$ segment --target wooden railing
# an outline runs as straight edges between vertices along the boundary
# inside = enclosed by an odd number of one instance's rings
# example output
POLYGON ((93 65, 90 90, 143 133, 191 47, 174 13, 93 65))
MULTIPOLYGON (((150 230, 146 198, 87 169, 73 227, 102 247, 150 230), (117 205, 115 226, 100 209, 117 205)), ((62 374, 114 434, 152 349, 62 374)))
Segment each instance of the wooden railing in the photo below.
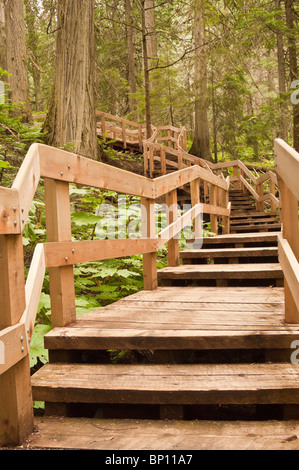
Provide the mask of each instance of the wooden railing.
MULTIPOLYGON (((179 264, 179 239, 175 236, 191 221, 198 222, 202 210, 211 215, 212 225, 217 233, 217 216, 222 217, 228 232, 230 209, 228 202, 229 182, 197 165, 153 180, 76 155, 40 144, 34 144, 30 148, 11 188, 0 188, 0 282, 1 302, 0 325, 0 351, 5 353, 0 365, 0 446, 20 443, 31 432, 33 424, 30 378, 29 350, 46 269, 49 269, 52 327, 68 325, 76 319, 76 312, 73 265, 103 259, 143 254, 144 290, 151 290, 157 288, 157 250, 168 242, 168 260, 170 266, 179 264), (94 187, 140 197, 142 210, 142 238, 134 239, 83 241, 72 242, 69 183, 94 187), (32 260, 30 270, 25 284, 22 234, 33 199, 41 178, 44 178, 46 217, 47 243, 37 245, 32 260), (165 196, 168 225, 160 234, 155 232, 155 200, 165 196), (177 189, 187 184, 191 186, 192 208, 179 218, 177 202, 177 189), (210 195, 209 204, 200 204, 200 185, 201 181, 209 187, 210 195)), ((194 223, 194 231, 197 238, 201 236, 201 223, 194 223)))
POLYGON ((250 192, 255 200, 257 211, 265 212, 265 201, 270 201, 271 211, 275 212, 281 206, 278 197, 278 183, 276 174, 270 170, 258 177, 253 174, 241 160, 232 161, 228 161, 216 164, 189 154, 181 145, 182 139, 186 145, 186 131, 184 127, 179 135, 177 131, 178 139, 175 148, 158 143, 164 138, 157 138, 158 130, 156 130, 151 138, 143 143, 144 149, 144 167, 145 173, 152 177, 154 173, 155 161, 159 161, 162 175, 166 175, 166 167, 167 165, 177 170, 195 165, 201 166, 211 172, 221 175, 223 170, 230 171, 229 178, 230 182, 236 189, 240 189, 245 193, 250 192))
POLYGON ((299 190, 299 153, 297 152, 283 141, 279 139, 275 141, 275 145, 276 173, 277 171, 281 203, 282 233, 279 237, 279 259, 284 273, 285 281, 285 318, 287 323, 292 323, 299 324, 299 229, 298 212, 299 190))
POLYGON ((146 129, 144 124, 138 124, 132 121, 114 116, 110 114, 100 111, 96 111, 96 115, 101 119, 97 123, 97 131, 98 135, 102 135, 105 139, 109 139, 123 142, 123 148, 126 149, 129 144, 136 145, 142 152, 143 145, 143 141, 145 138, 146 133, 146 129))

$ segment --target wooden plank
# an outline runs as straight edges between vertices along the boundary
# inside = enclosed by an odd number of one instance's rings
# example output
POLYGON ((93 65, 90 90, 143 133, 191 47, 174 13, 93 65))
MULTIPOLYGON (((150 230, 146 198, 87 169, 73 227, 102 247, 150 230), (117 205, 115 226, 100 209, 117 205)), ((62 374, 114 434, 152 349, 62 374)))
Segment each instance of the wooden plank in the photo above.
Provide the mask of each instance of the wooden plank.
POLYGON ((299 156, 298 152, 291 147, 281 139, 275 139, 275 148, 276 170, 279 175, 283 180, 287 186, 291 191, 298 201, 299 199, 299 188, 298 184, 299 176, 299 156))
MULTIPOLYGON (((181 231, 197 217, 202 213, 202 204, 198 204, 188 211, 182 216, 176 220, 166 227, 163 231, 159 233, 156 237, 158 244, 158 249, 170 240, 177 236, 180 231, 181 231)), ((177 237, 176 244, 178 245, 179 240, 177 237)), ((169 203, 170 207, 173 205, 169 203)), ((178 252, 176 257, 178 259, 178 252)))
MULTIPOLYGON (((25 356, 2 374, 0 376, 0 446, 20 444, 33 429, 33 417, 32 400, 30 378, 30 368, 28 352, 25 335, 23 334, 24 346, 21 345, 21 338, 6 351, 6 356, 5 363, 10 364, 19 358, 18 353, 22 352, 23 346, 25 356), (19 347, 19 351, 14 350, 19 347)), ((23 326, 19 328, 14 326, 19 323, 25 308, 25 288, 24 273, 23 244, 22 235, 0 235, 0 290, 1 306, 0 329, 4 329, 12 327, 13 334, 24 331, 23 326)), ((6 336, 6 341, 11 342, 6 336)))
MULTIPOLYGON (((143 198, 141 199, 142 221, 142 233, 143 237, 147 237, 151 240, 154 240, 156 235, 155 230, 155 206, 153 201, 149 199, 143 198)), ((158 287, 157 272, 157 255, 156 251, 151 253, 147 253, 143 255, 143 270, 144 290, 154 290, 158 287)))
POLYGON ((1 356, 0 367, 0 375, 10 369, 18 362, 28 355, 29 352, 28 343, 26 340, 26 332, 25 327, 23 323, 19 323, 13 326, 12 326, 0 331, 1 356))
POLYGON ((104 323, 99 327, 76 329, 65 328, 61 333, 65 336, 47 337, 46 342, 47 348, 53 351, 88 350, 126 350, 179 351, 188 350, 207 351, 241 349, 253 350, 270 349, 280 350, 289 348, 293 341, 299 341, 299 331, 261 325, 247 326, 222 326, 204 325, 197 329, 168 329, 162 324, 145 325, 141 323, 139 329, 134 324, 119 328, 111 322, 104 323))
POLYGON ((40 163, 39 158, 40 148, 40 144, 33 144, 28 151, 21 167, 16 177, 12 186, 12 189, 18 191, 19 195, 19 206, 21 209, 21 230, 24 230, 25 223, 37 188, 40 180, 40 163))
MULTIPOLYGON (((68 242, 72 241, 70 206, 69 186, 67 182, 45 179, 46 221, 48 242, 68 242)), ((50 284, 51 308, 51 317, 53 326, 64 326, 72 322, 76 317, 75 294, 73 265, 56 268, 49 268, 50 284)))
POLYGON ((17 189, 12 189, 0 187, 0 235, 9 234, 20 234, 22 230, 21 227, 21 211, 19 203, 19 195, 17 189))
POLYGON ((202 204, 202 207, 203 213, 207 214, 223 216, 229 216, 230 214, 230 212, 228 208, 219 207, 219 206, 211 204, 202 204))
MULTIPOLYGON (((178 233, 183 229, 186 218, 183 216, 178 220, 178 207, 177 190, 174 190, 167 194, 166 193, 167 221, 168 227, 159 234, 157 236, 158 246, 159 248, 168 242, 168 266, 179 266, 179 237, 177 237, 178 233)), ((187 219, 189 218, 189 213, 187 219)))
POLYGON ((127 257, 139 254, 151 253, 157 250, 157 241, 149 239, 118 239, 116 240, 100 240, 84 241, 66 242, 48 243, 44 245, 46 261, 46 266, 49 268, 62 266, 66 266, 83 263, 107 259, 127 257))
POLYGON ((265 247, 263 248, 237 248, 231 249, 227 248, 215 249, 195 249, 187 250, 180 252, 180 257, 183 259, 191 259, 210 258, 249 257, 270 257, 278 256, 278 247, 265 247))
POLYGON ((154 182, 145 177, 126 171, 86 158, 58 149, 39 144, 39 150, 41 169, 41 176, 47 178, 52 178, 56 180, 85 185, 102 189, 106 189, 122 193, 151 198, 155 197, 154 194, 154 182))
POLYGON ((23 241, 21 235, 0 235, 0 291, 1 305, 0 326, 0 330, 17 324, 20 320, 25 308, 25 284, 24 271, 23 248, 23 241))
POLYGON ((278 263, 257 263, 253 264, 223 265, 185 265, 174 268, 175 267, 168 268, 164 268, 158 271, 158 279, 219 279, 223 278, 228 279, 259 279, 263 278, 265 279, 276 278, 283 279, 283 274, 282 269, 278 263))
POLYGON ((247 188, 257 201, 259 201, 260 196, 259 195, 245 179, 241 174, 240 176, 240 180, 246 188, 247 188))
POLYGON ((220 235, 216 237, 204 238, 203 243, 205 244, 232 243, 239 243, 262 242, 277 242, 277 238, 280 232, 267 232, 263 233, 254 233, 250 234, 244 233, 236 234, 220 235))
POLYGON ((198 166, 193 166, 168 175, 163 176, 155 179, 154 181, 155 185, 155 197, 157 198, 177 188, 181 187, 194 180, 199 178, 214 185, 223 189, 228 189, 228 184, 223 179, 204 169, 198 166))
POLYGON ((281 265, 293 300, 296 306, 296 309, 290 311, 286 310, 286 322, 291 323, 299 323, 299 264, 296 257, 287 240, 281 236, 278 238, 279 260, 281 265))
POLYGON ((144 365, 133 365, 48 364, 32 376, 33 396, 35 400, 64 402, 75 401, 89 403, 128 403, 151 404, 290 404, 299 403, 299 374, 297 365, 284 364, 196 365, 147 365, 145 370, 144 365))
POLYGON ((67 418, 48 418, 35 418, 37 432, 32 435, 27 445, 28 449, 77 450, 132 451, 144 450, 148 451, 171 450, 175 451, 182 450, 294 450, 299 450, 299 443, 295 436, 299 435, 299 421, 242 421, 216 421, 173 421, 123 420, 111 420, 67 418))
POLYGON ((45 263, 44 244, 38 244, 35 249, 26 282, 25 291, 26 303, 26 307, 21 319, 21 322, 24 323, 26 332, 26 339, 30 341, 32 337, 41 293, 43 285, 44 278, 46 267, 45 263))
POLYGON ((246 304, 267 303, 277 303, 284 304, 284 293, 283 288, 257 287, 229 287, 224 290, 220 290, 214 287, 203 287, 191 286, 180 287, 160 287, 156 290, 150 293, 143 291, 137 293, 123 299, 123 302, 131 302, 136 300, 143 301, 161 301, 165 302, 172 301, 183 302, 188 304, 188 302, 198 302, 202 301, 207 302, 215 302, 215 298, 220 303, 231 303, 232 298, 234 298, 234 302, 246 304))
POLYGON ((276 230, 282 227, 280 223, 271 223, 269 224, 263 224, 259 225, 255 224, 250 226, 251 225, 236 225, 231 227, 231 231, 242 230, 249 232, 252 231, 254 232, 258 230, 263 230, 263 231, 271 229, 272 230, 276 230))

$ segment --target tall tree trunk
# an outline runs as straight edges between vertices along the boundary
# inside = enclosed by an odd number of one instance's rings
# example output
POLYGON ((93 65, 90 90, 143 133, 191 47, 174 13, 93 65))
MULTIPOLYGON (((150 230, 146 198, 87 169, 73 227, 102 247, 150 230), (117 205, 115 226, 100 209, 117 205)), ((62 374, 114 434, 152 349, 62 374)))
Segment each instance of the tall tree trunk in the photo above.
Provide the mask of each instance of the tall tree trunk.
POLYGON ((6 45, 7 57, 7 70, 10 74, 7 80, 9 89, 9 98, 15 103, 23 103, 12 113, 17 116, 22 116, 24 122, 32 122, 32 115, 30 103, 28 74, 27 63, 26 36, 25 32, 24 9, 24 4, 23 0, 4 0, 5 18, 6 45))
POLYGON ((146 27, 145 10, 145 6, 146 0, 142 0, 142 7, 141 11, 142 19, 142 34, 143 56, 144 78, 144 89, 145 99, 146 129, 146 133, 148 140, 151 136, 151 114, 150 91, 149 65, 147 46, 147 32, 146 27))
POLYGON ((29 69, 32 75, 33 79, 34 86, 35 106, 35 111, 40 111, 43 109, 41 97, 41 69, 37 63, 38 45, 38 35, 36 31, 35 19, 36 11, 34 11, 34 4, 31 0, 27 0, 25 4, 26 19, 27 31, 28 31, 27 38, 28 49, 29 63, 29 69))
POLYGON ((0 68, 4 69, 5 71, 7 67, 6 54, 6 45, 5 24, 5 17, 4 4, 1 0, 0 3, 0 68))
MULTIPOLYGON (((149 68, 155 67, 157 59, 157 50, 158 52, 157 43, 156 29, 155 14, 155 0, 145 0, 144 4, 145 18, 146 43, 148 60, 149 64, 149 68)), ((151 90, 154 86, 154 83, 152 81, 150 84, 151 90)))
POLYGON ((194 10, 195 14, 194 23, 194 35, 195 57, 195 125, 194 138, 190 153, 201 158, 212 161, 212 157, 210 149, 210 141, 208 115, 208 102, 207 79, 207 56, 205 48, 205 30, 204 7, 202 0, 194 0, 194 10))
POLYGON ((125 0, 126 24, 126 30, 128 53, 128 76, 129 94, 128 101, 130 114, 135 118, 134 114, 136 110, 136 99, 132 95, 136 94, 137 89, 136 80, 136 74, 135 51, 135 33, 133 25, 132 10, 132 5, 131 0, 125 0))
MULTIPOLYGON (((278 30, 277 33, 277 52, 278 74, 279 89, 280 103, 280 122, 279 137, 287 142, 288 138, 288 130, 286 92, 285 67, 284 51, 283 42, 283 37, 282 32, 278 30)), ((281 0, 275 0, 277 10, 281 9, 281 0)), ((281 15, 277 13, 276 19, 281 21, 281 15)))
MULTIPOLYGON (((293 9, 295 5, 294 0, 285 0, 286 20, 288 31, 288 48, 290 68, 290 74, 291 82, 295 81, 298 77, 298 69, 296 49, 296 36, 294 24, 294 16, 293 9)), ((295 149, 299 152, 299 104, 294 104, 293 113, 293 144, 295 149)))
POLYGON ((48 115, 43 129, 47 132, 46 143, 56 147, 62 147, 68 144, 72 146, 72 150, 80 155, 95 159, 98 158, 96 127, 95 92, 95 39, 94 22, 95 0, 58 0, 58 27, 56 49, 56 59, 55 82, 48 115))

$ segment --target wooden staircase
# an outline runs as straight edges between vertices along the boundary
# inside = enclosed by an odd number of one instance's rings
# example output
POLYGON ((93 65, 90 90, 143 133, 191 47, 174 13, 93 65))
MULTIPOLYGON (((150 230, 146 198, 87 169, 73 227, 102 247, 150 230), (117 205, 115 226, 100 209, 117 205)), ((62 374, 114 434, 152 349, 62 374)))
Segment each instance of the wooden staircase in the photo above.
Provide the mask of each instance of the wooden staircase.
POLYGON ((57 149, 37 144, 31 147, 11 189, 2 188, 0 200, 0 281, 3 297, 0 337, 0 443, 5 446, 23 441, 23 448, 36 449, 163 450, 213 449, 298 448, 299 422, 299 370, 292 353, 299 340, 299 305, 298 154, 281 140, 275 142, 281 201, 277 197, 277 176, 271 171, 256 178, 241 161, 208 164, 186 152, 186 130, 167 127, 156 128, 151 139, 144 141, 143 126, 102 113, 98 131, 119 140, 124 148, 143 146, 147 178, 57 149), (85 185, 140 197, 142 211, 142 239, 72 241, 69 183, 85 185), (143 255, 144 290, 108 306, 77 317, 73 265, 131 255, 143 255), (47 243, 36 245, 26 283, 20 273, 24 271, 22 231, 40 178, 44 178, 47 227, 47 243), (49 351, 49 362, 30 377, 29 357, 31 340, 46 269, 49 269, 53 330, 45 336, 45 346, 49 351), (176 235, 192 220, 195 238, 181 253, 176 235), (155 203, 162 200, 166 203, 167 227, 156 234, 155 203), (214 236, 199 242, 198 220, 202 213, 209 219, 214 236), (157 251, 168 243, 168 267, 157 271, 157 251), (32 399, 45 402, 45 416, 33 420, 32 399), (177 202, 191 200, 191 209, 179 218, 177 202), (281 206, 283 233, 277 210, 281 206), (32 431, 34 422, 38 429, 24 441, 32 431))
MULTIPOLYGON (((203 249, 186 250, 180 253, 181 259, 192 263, 175 269, 194 268, 196 283, 201 279, 226 280, 243 281, 252 272, 248 287, 195 287, 193 277, 191 286, 178 287, 174 268, 166 268, 158 273, 163 285, 165 273, 170 272, 172 286, 159 288, 151 292, 142 291, 112 305, 83 316, 67 327, 53 329, 45 338, 45 346, 50 350, 50 362, 32 377, 33 399, 45 401, 47 413, 65 416, 100 416, 106 420, 120 418, 181 420, 210 419, 230 420, 234 418, 251 420, 293 418, 298 416, 299 390, 299 369, 290 363, 290 344, 299 338, 298 325, 287 325, 284 320, 284 291, 274 286, 284 278, 277 260, 277 233, 226 235, 205 239, 203 249), (132 351, 128 359, 119 364, 111 364, 103 351, 132 351), (197 264, 220 258, 223 265, 197 264), (271 264, 260 263, 266 258, 271 258, 271 264), (214 268, 207 277, 206 267, 214 268), (243 264, 233 264, 241 258, 243 264), (231 266, 236 268, 232 277, 231 266), (261 279, 266 285, 260 286, 261 279)), ((155 426, 152 421, 147 423, 149 429, 155 426)), ((129 427, 137 424, 134 420, 129 422, 129 427)), ((185 274, 180 279, 187 280, 185 274)))
MULTIPOLYGON (((153 291, 142 291, 112 305, 82 316, 66 327, 54 328, 45 338, 45 346, 49 351, 51 361, 32 377, 33 399, 46 402, 46 415, 99 417, 103 426, 114 418, 114 432, 122 427, 125 419, 128 427, 141 424, 133 420, 146 420, 148 431, 164 420, 179 420, 183 423, 197 420, 223 420, 232 422, 235 418, 251 420, 255 433, 261 432, 256 420, 297 418, 299 414, 299 370, 290 361, 290 343, 299 339, 298 325, 287 325, 284 318, 284 274, 278 260, 278 237, 281 227, 278 212, 259 212, 252 197, 243 191, 235 190, 230 192, 231 210, 230 223, 231 233, 204 239, 201 248, 194 244, 180 253, 180 265, 162 269, 158 272, 159 288, 153 291), (124 358, 119 363, 111 363, 111 350, 124 358)), ((210 441, 211 448, 218 448, 214 441, 210 441)))

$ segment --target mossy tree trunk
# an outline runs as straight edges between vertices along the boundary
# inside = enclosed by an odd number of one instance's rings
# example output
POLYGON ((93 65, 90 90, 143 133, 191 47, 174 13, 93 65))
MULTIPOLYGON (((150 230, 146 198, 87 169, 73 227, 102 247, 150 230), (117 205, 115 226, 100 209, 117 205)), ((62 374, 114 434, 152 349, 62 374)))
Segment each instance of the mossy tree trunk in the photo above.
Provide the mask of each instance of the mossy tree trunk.
POLYGON ((59 148, 65 147, 83 156, 94 159, 98 159, 98 150, 96 130, 95 85, 95 63, 96 59, 95 48, 95 33, 94 24, 95 0, 59 0, 57 6, 57 21, 56 58, 55 81, 48 114, 44 127, 46 134, 46 143, 59 148))
POLYGON ((7 70, 10 74, 7 78, 7 82, 9 90, 9 97, 13 103, 20 103, 12 113, 15 116, 22 116, 24 122, 32 122, 32 114, 30 102, 27 57, 26 39, 24 13, 24 4, 23 0, 4 0, 5 24, 6 46, 6 64, 7 70))

